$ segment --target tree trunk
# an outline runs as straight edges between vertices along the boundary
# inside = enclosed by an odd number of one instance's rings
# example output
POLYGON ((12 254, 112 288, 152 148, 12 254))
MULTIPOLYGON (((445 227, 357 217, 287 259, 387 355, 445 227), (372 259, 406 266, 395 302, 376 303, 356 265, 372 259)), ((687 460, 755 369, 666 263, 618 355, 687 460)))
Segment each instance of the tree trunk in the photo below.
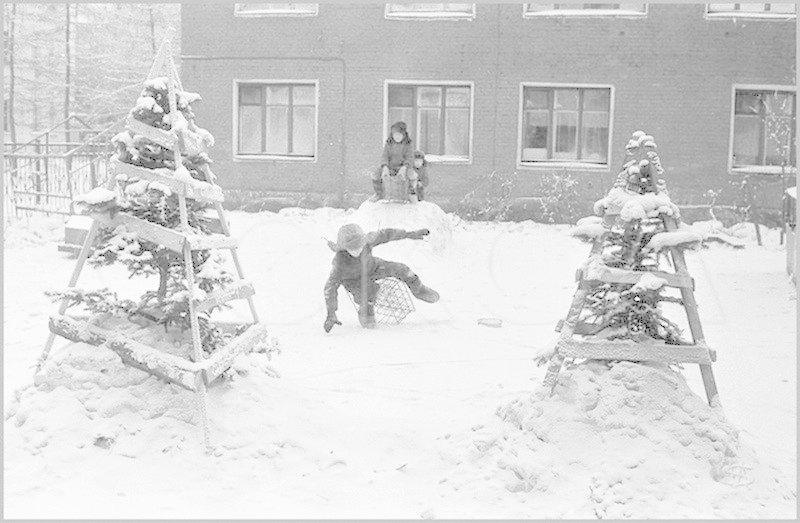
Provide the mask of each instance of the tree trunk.
POLYGON ((14 40, 16 12, 16 3, 11 3, 11 11, 9 19, 9 95, 8 104, 6 108, 6 116, 11 143, 16 143, 16 124, 14 115, 15 103, 15 61, 14 48, 15 44, 14 40))
POLYGON ((168 277, 169 275, 169 264, 168 260, 163 260, 159 267, 159 286, 157 294, 158 304, 159 306, 163 305, 166 297, 168 277))
POLYGON ((152 4, 148 6, 149 14, 149 24, 151 36, 151 47, 154 58, 157 52, 157 47, 155 31, 154 8, 152 4))
MULTIPOLYGON (((64 111, 63 115, 65 120, 69 117, 70 111, 70 101, 71 95, 70 91, 71 77, 71 54, 70 50, 71 34, 71 18, 70 5, 68 2, 65 6, 66 14, 65 43, 65 86, 64 111)), ((70 121, 65 121, 65 141, 69 142, 71 136, 69 132, 70 126, 70 121)))

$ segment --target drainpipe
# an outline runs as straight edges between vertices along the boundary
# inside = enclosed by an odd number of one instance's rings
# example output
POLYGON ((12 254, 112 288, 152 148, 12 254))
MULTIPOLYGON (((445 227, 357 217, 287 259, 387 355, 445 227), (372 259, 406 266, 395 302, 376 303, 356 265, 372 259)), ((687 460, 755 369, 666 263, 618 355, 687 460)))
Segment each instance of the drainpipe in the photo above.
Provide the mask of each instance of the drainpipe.
POLYGON ((341 65, 342 71, 342 100, 341 104, 342 124, 344 131, 341 136, 341 145, 340 149, 341 163, 341 177, 339 189, 339 202, 341 207, 344 207, 344 196, 346 180, 346 156, 347 152, 346 143, 347 117, 347 88, 346 84, 347 72, 346 62, 343 58, 335 56, 321 56, 317 57, 301 56, 230 56, 212 56, 190 55, 182 55, 180 59, 188 61, 243 60, 267 60, 302 61, 331 62, 337 62, 341 65))

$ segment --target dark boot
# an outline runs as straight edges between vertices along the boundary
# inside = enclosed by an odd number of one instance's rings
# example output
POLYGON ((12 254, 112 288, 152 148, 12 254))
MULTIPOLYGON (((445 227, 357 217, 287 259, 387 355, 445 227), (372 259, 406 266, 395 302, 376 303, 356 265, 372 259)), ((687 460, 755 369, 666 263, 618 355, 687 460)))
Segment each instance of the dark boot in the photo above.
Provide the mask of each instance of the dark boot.
POLYGON ((413 295, 418 299, 430 303, 434 303, 438 301, 440 297, 436 291, 423 285, 418 276, 414 275, 413 278, 406 282, 413 295))
POLYGON ((380 179, 373 179, 373 186, 375 193, 376 199, 378 200, 383 199, 384 196, 383 191, 383 186, 382 179, 378 178, 380 179))
POLYGON ((376 327, 376 322, 374 314, 374 308, 371 303, 367 303, 363 308, 359 309, 358 313, 359 321, 362 327, 371 329, 376 327))
POLYGON ((423 201, 424 199, 424 187, 421 185, 419 185, 416 190, 417 197, 418 201, 423 201))

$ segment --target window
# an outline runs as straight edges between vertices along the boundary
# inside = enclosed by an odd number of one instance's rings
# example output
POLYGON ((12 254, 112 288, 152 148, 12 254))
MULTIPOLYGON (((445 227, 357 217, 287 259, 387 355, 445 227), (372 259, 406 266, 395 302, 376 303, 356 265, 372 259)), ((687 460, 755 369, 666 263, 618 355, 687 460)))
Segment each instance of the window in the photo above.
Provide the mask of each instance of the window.
POLYGON ((731 167, 735 170, 771 173, 780 173, 784 164, 793 168, 796 164, 796 152, 794 147, 796 104, 794 92, 786 90, 735 89, 733 132, 731 159, 731 167))
POLYGON ((237 90, 238 99, 237 156, 276 156, 312 159, 316 153, 317 105, 317 86, 313 83, 248 83, 239 83, 237 90))
POLYGON ((520 165, 533 165, 537 162, 578 162, 603 166, 608 164, 611 88, 554 87, 540 86, 523 86, 521 105, 520 154, 520 165))
POLYGON ((419 3, 417 4, 386 4, 386 17, 403 19, 412 18, 426 18, 431 19, 435 18, 456 19, 473 19, 475 16, 475 4, 449 4, 419 3))
POLYGON ((645 16, 647 12, 646 8, 647 4, 637 4, 633 3, 625 4, 566 4, 524 4, 524 16, 528 17, 533 16, 566 16, 570 15, 587 16, 645 16))
POLYGON ((234 12, 235 16, 244 17, 284 16, 315 16, 318 12, 318 4, 295 4, 287 3, 283 4, 277 3, 253 4, 249 3, 246 4, 236 3, 234 12))
POLYGON ((404 121, 408 126, 409 132, 416 148, 431 156, 431 161, 466 161, 470 160, 471 146, 472 86, 463 84, 429 85, 389 84, 387 89, 388 123, 385 131, 388 136, 388 126, 397 121, 404 121))
POLYGON ((712 4, 707 4, 707 14, 711 17, 767 17, 788 19, 795 16, 795 3, 714 3, 712 4))

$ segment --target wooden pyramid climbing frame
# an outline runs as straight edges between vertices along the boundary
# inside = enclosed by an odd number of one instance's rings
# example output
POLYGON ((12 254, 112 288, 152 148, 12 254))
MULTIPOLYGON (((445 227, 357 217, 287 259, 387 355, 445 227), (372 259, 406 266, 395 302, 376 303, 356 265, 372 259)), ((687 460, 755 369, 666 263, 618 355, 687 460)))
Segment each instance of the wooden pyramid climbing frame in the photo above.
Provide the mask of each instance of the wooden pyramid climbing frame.
MULTIPOLYGON (((86 318, 67 316, 68 298, 63 299, 56 315, 50 318, 50 333, 37 367, 37 373, 46 361, 56 335, 75 341, 105 346, 118 354, 123 362, 196 393, 206 448, 211 448, 206 400, 206 387, 227 369, 238 354, 249 351, 267 336, 266 327, 259 321, 252 297, 254 293, 253 285, 245 279, 237 252, 237 241, 232 237, 222 206, 223 194, 208 166, 204 166, 207 181, 169 175, 164 169, 149 169, 128 164, 115 159, 112 163, 111 172, 106 188, 113 189, 117 175, 159 182, 170 189, 179 198, 180 229, 171 229, 119 211, 115 213, 92 214, 93 221, 82 247, 68 285, 68 289, 74 289, 100 228, 113 228, 122 225, 143 239, 158 244, 183 257, 185 279, 189 289, 195 289, 195 275, 192 260, 192 252, 210 249, 226 249, 230 251, 238 277, 237 281, 200 299, 189 299, 192 351, 190 360, 149 347, 123 336, 89 323, 86 318), (247 299, 253 322, 245 325, 215 323, 218 327, 238 334, 206 358, 202 349, 198 314, 235 299, 247 299), (218 227, 221 234, 192 234, 188 222, 187 198, 213 205, 219 220, 218 227)), ((171 55, 171 30, 161 46, 149 75, 148 81, 164 70, 168 79, 168 96, 170 112, 177 111, 177 92, 183 90, 171 55)), ((127 129, 173 151, 176 166, 181 166, 181 131, 158 129, 130 117, 127 121, 127 129)))
MULTIPOLYGON (((565 319, 559 321, 556 330, 560 335, 549 363, 544 383, 552 392, 565 360, 578 358, 608 360, 646 361, 668 363, 690 363, 699 365, 709 405, 719 405, 719 399, 711 364, 716 360, 716 352, 706 344, 694 294, 694 281, 688 271, 684 254, 686 243, 665 247, 662 253, 666 255, 675 272, 656 270, 633 270, 597 264, 579 269, 576 274, 578 286, 565 319), (692 343, 679 345, 666 343, 649 337, 644 341, 635 341, 631 339, 608 339, 597 336, 600 330, 597 325, 585 320, 582 314, 594 289, 604 284, 623 284, 629 288, 637 284, 646 273, 666 281, 664 286, 679 289, 681 298, 670 300, 678 302, 685 310, 692 337, 692 343)), ((605 213, 602 220, 603 234, 595 235, 589 258, 598 258, 614 225, 620 225, 620 214, 605 213)), ((678 231, 678 221, 675 216, 662 212, 656 217, 642 219, 668 232, 678 231)))

